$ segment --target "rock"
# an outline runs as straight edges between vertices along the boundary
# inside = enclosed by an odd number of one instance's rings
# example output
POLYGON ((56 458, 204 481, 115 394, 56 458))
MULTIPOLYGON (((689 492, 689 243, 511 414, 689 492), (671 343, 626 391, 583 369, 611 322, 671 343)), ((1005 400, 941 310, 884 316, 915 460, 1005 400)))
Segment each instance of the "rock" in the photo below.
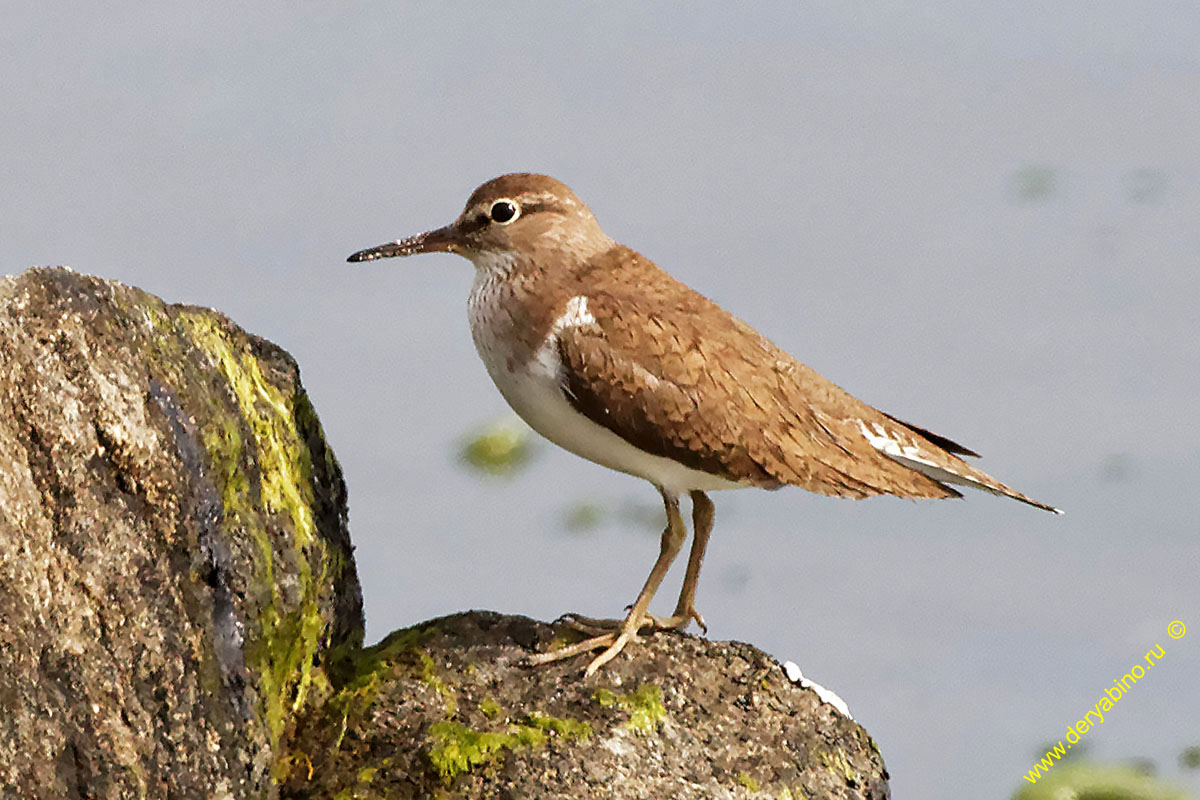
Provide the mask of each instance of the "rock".
POLYGON ((348 534, 343 479, 289 355, 208 309, 167 304, 140 290, 58 269, 37 269, 0 281, 0 796, 31 798, 751 798, 887 798, 887 774, 870 736, 813 688, 749 645, 674 634, 651 637, 622 654, 591 680, 580 678, 587 656, 532 669, 523 657, 573 638, 573 632, 524 618, 472 611, 397 632, 373 647, 363 649, 361 598, 348 534))
POLYGON ((347 531, 344 483, 289 355, 208 309, 170 305, 140 290, 58 269, 37 269, 0 281, 0 795, 7 797, 257 797, 272 793, 281 742, 305 707, 315 671, 331 645, 362 642, 361 599, 347 531))
POLYGON ((560 800, 659 798, 793 798, 888 798, 887 775, 875 745, 864 730, 809 688, 794 685, 780 664, 750 645, 665 633, 644 640, 587 680, 581 678, 588 656, 535 668, 523 666, 524 657, 570 635, 566 630, 524 618, 477 611, 436 620, 394 634, 348 661, 338 688, 300 728, 291 745, 294 766, 283 787, 282 797, 478 798, 560 800))

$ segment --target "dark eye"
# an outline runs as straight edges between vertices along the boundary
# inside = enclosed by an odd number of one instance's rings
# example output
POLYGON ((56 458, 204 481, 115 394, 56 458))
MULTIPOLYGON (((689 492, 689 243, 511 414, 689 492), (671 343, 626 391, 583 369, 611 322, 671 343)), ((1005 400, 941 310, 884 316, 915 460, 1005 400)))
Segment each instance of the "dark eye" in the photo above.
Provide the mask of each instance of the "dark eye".
POLYGON ((502 199, 494 202, 490 209, 489 214, 492 221, 501 224, 507 224, 515 220, 520 215, 520 207, 514 202, 507 199, 502 199))

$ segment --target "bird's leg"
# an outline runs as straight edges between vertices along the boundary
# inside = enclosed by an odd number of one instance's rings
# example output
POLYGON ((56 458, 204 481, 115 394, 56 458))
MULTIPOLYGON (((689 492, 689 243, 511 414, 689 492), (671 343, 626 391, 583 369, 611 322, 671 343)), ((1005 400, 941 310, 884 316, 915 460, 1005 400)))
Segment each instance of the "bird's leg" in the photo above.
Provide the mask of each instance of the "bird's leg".
POLYGON ((656 629, 664 630, 668 629, 683 630, 691 620, 695 620, 703 632, 707 634, 707 627, 702 617, 694 608, 694 602, 699 576, 709 537, 714 523, 715 509, 713 503, 702 491, 694 490, 690 494, 693 505, 693 543, 690 551, 687 568, 678 601, 673 616, 664 618, 647 615, 647 619, 651 621, 656 629))
MULTIPOLYGON (((621 625, 619 632, 614 630, 557 650, 531 656, 528 662, 535 665, 547 663, 571 657, 582 652, 605 648, 587 667, 585 675, 590 676, 619 653, 628 642, 637 638, 637 632, 643 625, 647 609, 662 580, 681 548, 686 535, 686 528, 679 510, 678 498, 660 488, 667 511, 667 524, 662 534, 659 555, 640 593, 621 625)), ((604 619, 587 621, 605 623, 604 619)))
MULTIPOLYGON (((585 671, 585 676, 590 676, 619 653, 628 642, 637 638, 637 634, 652 599, 673 561, 678 554, 686 537, 686 528, 679 510, 678 498, 661 489, 668 518, 660 543, 660 553, 639 595, 627 616, 621 630, 603 652, 590 663, 585 671)), ((598 638, 602 640, 614 636, 613 634, 598 638)))
POLYGON ((689 620, 694 619, 705 634, 707 627, 702 617, 695 609, 694 602, 700 571, 715 518, 715 508, 713 502, 701 491, 695 490, 690 493, 693 505, 693 543, 690 553, 684 580, 673 618, 680 621, 678 629, 684 628, 689 620))
MULTIPOLYGON (((674 614, 669 617, 661 617, 646 612, 643 616, 638 630, 682 630, 694 619, 703 632, 707 634, 707 627, 703 617, 694 609, 694 600, 706 547, 714 524, 715 510, 713 503, 703 492, 696 490, 691 492, 693 507, 693 542, 682 588, 674 614)), ((620 629, 624 620, 599 619, 570 614, 561 618, 569 627, 591 636, 595 636, 620 629)))

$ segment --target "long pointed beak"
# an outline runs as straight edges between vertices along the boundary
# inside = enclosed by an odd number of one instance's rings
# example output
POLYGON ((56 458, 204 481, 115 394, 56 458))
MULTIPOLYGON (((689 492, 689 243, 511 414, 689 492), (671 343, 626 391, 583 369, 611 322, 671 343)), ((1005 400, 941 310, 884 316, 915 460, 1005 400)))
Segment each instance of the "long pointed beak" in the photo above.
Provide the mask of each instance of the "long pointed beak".
POLYGON ((352 263, 376 260, 386 258, 407 256, 415 254, 435 252, 455 252, 459 243, 457 230, 451 225, 431 231, 356 252, 348 257, 347 261, 352 263))

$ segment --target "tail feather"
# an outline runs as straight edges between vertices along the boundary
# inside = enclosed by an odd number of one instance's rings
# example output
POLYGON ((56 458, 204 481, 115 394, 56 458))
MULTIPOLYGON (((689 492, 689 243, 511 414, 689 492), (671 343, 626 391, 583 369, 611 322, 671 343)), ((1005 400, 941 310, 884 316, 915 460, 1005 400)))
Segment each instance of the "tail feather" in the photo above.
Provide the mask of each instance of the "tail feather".
POLYGON ((889 431, 883 425, 873 424, 869 429, 865 421, 859 421, 860 430, 874 448, 887 457, 943 485, 952 484, 973 488, 1013 499, 1037 508, 1062 515, 1062 510, 1031 498, 962 461, 954 454, 978 455, 952 441, 884 414, 890 420, 902 426, 906 431, 889 431))
POLYGON ((989 482, 981 481, 969 476, 952 472, 945 468, 901 456, 888 455, 894 460, 942 484, 950 483, 969 487, 1001 496, 1007 497, 1040 509, 1059 515, 1065 514, 1062 510, 1036 500, 999 482, 989 476, 989 482))
POLYGON ((900 419, 884 412, 880 412, 893 421, 917 433, 930 442, 952 454, 979 457, 979 454, 947 438, 926 429, 900 419))

